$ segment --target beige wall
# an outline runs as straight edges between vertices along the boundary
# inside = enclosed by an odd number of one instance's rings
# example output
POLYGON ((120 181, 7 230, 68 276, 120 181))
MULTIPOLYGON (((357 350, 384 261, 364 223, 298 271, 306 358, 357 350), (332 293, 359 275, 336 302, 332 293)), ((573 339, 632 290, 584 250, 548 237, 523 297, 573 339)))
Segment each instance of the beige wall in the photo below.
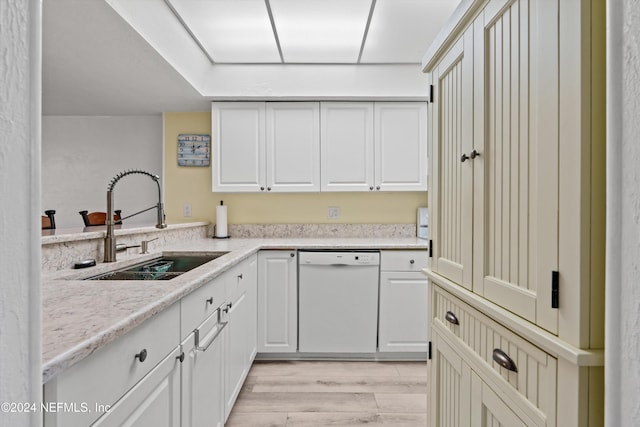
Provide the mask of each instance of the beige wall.
POLYGON ((171 223, 188 222, 198 220, 215 221, 215 207, 222 199, 228 207, 228 220, 230 224, 261 223, 416 223, 416 208, 427 205, 427 192, 352 193, 244 194, 212 193, 211 188, 212 167, 177 167, 177 136, 181 133, 200 133, 211 134, 211 112, 206 112, 179 112, 165 113, 164 118, 165 157, 164 164, 165 199, 167 222, 171 223), (330 206, 340 207, 341 215, 338 220, 327 220, 327 209, 330 206), (192 218, 183 218, 183 205, 188 203, 192 205, 192 218))

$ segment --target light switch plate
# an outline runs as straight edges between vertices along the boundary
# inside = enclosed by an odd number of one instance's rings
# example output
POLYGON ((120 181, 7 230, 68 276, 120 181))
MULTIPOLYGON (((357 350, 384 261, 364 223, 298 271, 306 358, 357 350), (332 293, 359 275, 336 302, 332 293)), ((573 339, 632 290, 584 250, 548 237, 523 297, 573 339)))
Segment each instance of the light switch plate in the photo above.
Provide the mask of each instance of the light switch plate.
POLYGON ((183 217, 191 217, 192 215, 192 208, 190 203, 188 203, 183 205, 183 217))

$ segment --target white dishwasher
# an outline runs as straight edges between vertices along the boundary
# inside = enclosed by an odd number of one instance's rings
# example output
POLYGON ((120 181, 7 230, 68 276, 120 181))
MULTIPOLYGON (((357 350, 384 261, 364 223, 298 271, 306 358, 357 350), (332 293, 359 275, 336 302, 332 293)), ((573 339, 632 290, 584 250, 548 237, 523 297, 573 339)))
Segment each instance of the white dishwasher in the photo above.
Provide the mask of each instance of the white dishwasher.
POLYGON ((380 254, 376 251, 361 251, 357 252, 343 251, 299 251, 299 313, 298 336, 299 352, 304 353, 372 353, 376 351, 377 343, 377 322, 380 254))

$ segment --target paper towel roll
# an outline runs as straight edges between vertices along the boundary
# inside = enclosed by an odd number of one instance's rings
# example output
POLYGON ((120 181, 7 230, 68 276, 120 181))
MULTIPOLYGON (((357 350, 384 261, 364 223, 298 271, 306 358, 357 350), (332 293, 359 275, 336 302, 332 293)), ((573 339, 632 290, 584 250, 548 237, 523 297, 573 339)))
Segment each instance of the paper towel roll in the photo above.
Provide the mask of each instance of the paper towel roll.
POLYGON ((228 237, 227 224, 227 206, 224 206, 221 201, 221 205, 216 207, 216 229, 215 236, 219 238, 224 238, 228 237))

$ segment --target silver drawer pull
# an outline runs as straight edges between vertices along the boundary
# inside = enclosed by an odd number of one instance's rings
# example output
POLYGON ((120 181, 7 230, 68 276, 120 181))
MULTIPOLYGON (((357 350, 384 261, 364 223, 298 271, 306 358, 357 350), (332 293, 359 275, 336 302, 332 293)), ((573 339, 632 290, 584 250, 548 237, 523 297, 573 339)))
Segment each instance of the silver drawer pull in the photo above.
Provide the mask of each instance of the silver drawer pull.
POLYGON ((197 351, 205 352, 218 337, 229 322, 221 322, 223 323, 218 323, 212 336, 203 343, 200 343, 200 333, 199 329, 194 330, 195 340, 195 347, 197 351))
POLYGON ((517 367, 514 361, 505 352, 500 349, 493 349, 493 360, 497 363, 502 367, 508 370, 513 372, 517 372, 517 367))
POLYGON ((455 325, 459 325, 459 322, 457 317, 453 312, 449 311, 447 311, 447 313, 445 315, 445 319, 450 323, 455 325))

